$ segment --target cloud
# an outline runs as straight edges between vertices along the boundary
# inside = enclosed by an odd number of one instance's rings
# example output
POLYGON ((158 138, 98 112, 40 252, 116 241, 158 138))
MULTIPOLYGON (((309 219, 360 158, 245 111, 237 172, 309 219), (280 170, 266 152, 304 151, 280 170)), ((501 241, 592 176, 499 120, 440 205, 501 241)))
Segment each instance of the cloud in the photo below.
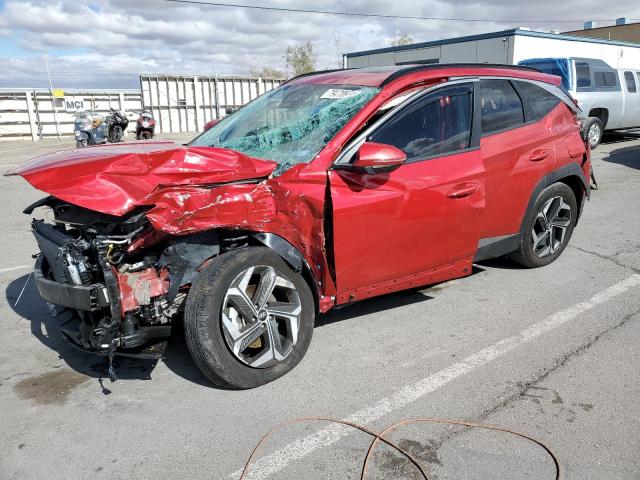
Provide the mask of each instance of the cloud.
MULTIPOLYGON (((640 18, 640 6, 636 0, 610 0, 604 14, 600 2, 579 0, 524 2, 509 0, 407 0, 401 4, 389 4, 388 0, 327 0, 320 5, 325 10, 449 17, 471 17, 493 19, 485 22, 468 23, 444 21, 404 20, 290 13, 172 3, 161 0, 134 2, 127 0, 103 0, 92 5, 70 0, 48 1, 44 0, 7 0, 0 12, 0 37, 11 38, 19 51, 4 50, 4 57, 0 57, 0 86, 36 87, 48 85, 42 57, 46 52, 55 84, 64 87, 137 87, 139 73, 230 74, 247 74, 252 66, 268 65, 284 69, 284 51, 289 44, 311 41, 318 55, 318 67, 336 68, 342 53, 386 46, 397 35, 406 32, 419 42, 521 26, 549 29, 579 28, 582 24, 513 22, 525 18, 545 18, 561 19, 581 17, 585 20, 606 16, 640 18)), ((261 0, 260 4, 306 9, 310 4, 301 0, 261 0)))

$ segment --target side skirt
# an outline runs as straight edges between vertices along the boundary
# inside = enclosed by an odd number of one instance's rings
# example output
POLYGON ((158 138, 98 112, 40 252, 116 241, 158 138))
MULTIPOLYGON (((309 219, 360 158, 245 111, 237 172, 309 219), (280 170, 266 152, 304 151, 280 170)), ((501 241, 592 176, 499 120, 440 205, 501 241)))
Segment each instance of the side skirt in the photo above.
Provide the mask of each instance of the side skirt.
POLYGON ((520 241, 520 233, 495 237, 479 239, 477 252, 474 258, 474 262, 476 262, 492 258, 496 258, 515 251, 518 249, 520 241))

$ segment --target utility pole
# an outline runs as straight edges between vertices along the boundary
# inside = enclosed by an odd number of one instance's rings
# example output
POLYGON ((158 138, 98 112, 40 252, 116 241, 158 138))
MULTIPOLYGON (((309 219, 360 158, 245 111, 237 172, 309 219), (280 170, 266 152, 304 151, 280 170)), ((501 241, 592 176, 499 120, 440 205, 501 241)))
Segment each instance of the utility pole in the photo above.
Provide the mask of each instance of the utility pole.
POLYGON ((47 55, 44 53, 44 61, 49 83, 50 91, 49 89, 51 102, 53 108, 53 112, 54 120, 56 127, 56 132, 59 140, 61 136, 57 114, 57 109, 55 104, 55 100, 53 96, 53 90, 51 77, 50 72, 48 65, 47 55))

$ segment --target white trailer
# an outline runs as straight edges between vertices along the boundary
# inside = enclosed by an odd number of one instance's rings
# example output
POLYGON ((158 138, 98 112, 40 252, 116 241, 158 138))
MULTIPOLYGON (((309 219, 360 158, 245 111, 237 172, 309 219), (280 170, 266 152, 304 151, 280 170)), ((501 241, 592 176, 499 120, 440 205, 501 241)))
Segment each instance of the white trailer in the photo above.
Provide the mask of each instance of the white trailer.
POLYGON ((524 59, 546 57, 583 57, 603 60, 612 67, 640 70, 640 44, 535 31, 519 28, 496 32, 372 50, 348 53, 344 57, 344 68, 354 68, 423 63, 480 63, 517 64, 524 59))

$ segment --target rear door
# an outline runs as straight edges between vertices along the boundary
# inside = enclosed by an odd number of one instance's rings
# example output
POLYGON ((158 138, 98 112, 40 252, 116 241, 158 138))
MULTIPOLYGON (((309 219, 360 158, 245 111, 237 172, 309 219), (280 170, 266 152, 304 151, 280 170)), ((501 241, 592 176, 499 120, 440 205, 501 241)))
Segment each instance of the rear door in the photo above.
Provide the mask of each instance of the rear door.
POLYGON ((556 142, 563 133, 554 131, 553 122, 548 114, 561 103, 559 99, 541 88, 528 82, 503 79, 485 79, 480 81, 480 93, 482 138, 480 142, 486 177, 485 184, 487 205, 483 224, 481 245, 485 246, 504 240, 504 236, 518 234, 522 219, 533 190, 543 176, 554 169, 556 164, 556 142))
POLYGON ((623 75, 624 81, 623 89, 625 101, 624 105, 623 128, 627 128, 640 126, 640 85, 638 85, 634 72, 630 71, 624 71, 623 75))
POLYGON ((365 140, 397 146, 407 154, 407 162, 395 170, 387 173, 368 174, 334 169, 330 171, 331 196, 333 211, 333 244, 339 304, 401 289, 470 273, 470 261, 477 247, 479 226, 484 208, 483 166, 478 143, 478 125, 474 118, 474 82, 466 82, 439 88, 414 101, 370 133, 365 140))

